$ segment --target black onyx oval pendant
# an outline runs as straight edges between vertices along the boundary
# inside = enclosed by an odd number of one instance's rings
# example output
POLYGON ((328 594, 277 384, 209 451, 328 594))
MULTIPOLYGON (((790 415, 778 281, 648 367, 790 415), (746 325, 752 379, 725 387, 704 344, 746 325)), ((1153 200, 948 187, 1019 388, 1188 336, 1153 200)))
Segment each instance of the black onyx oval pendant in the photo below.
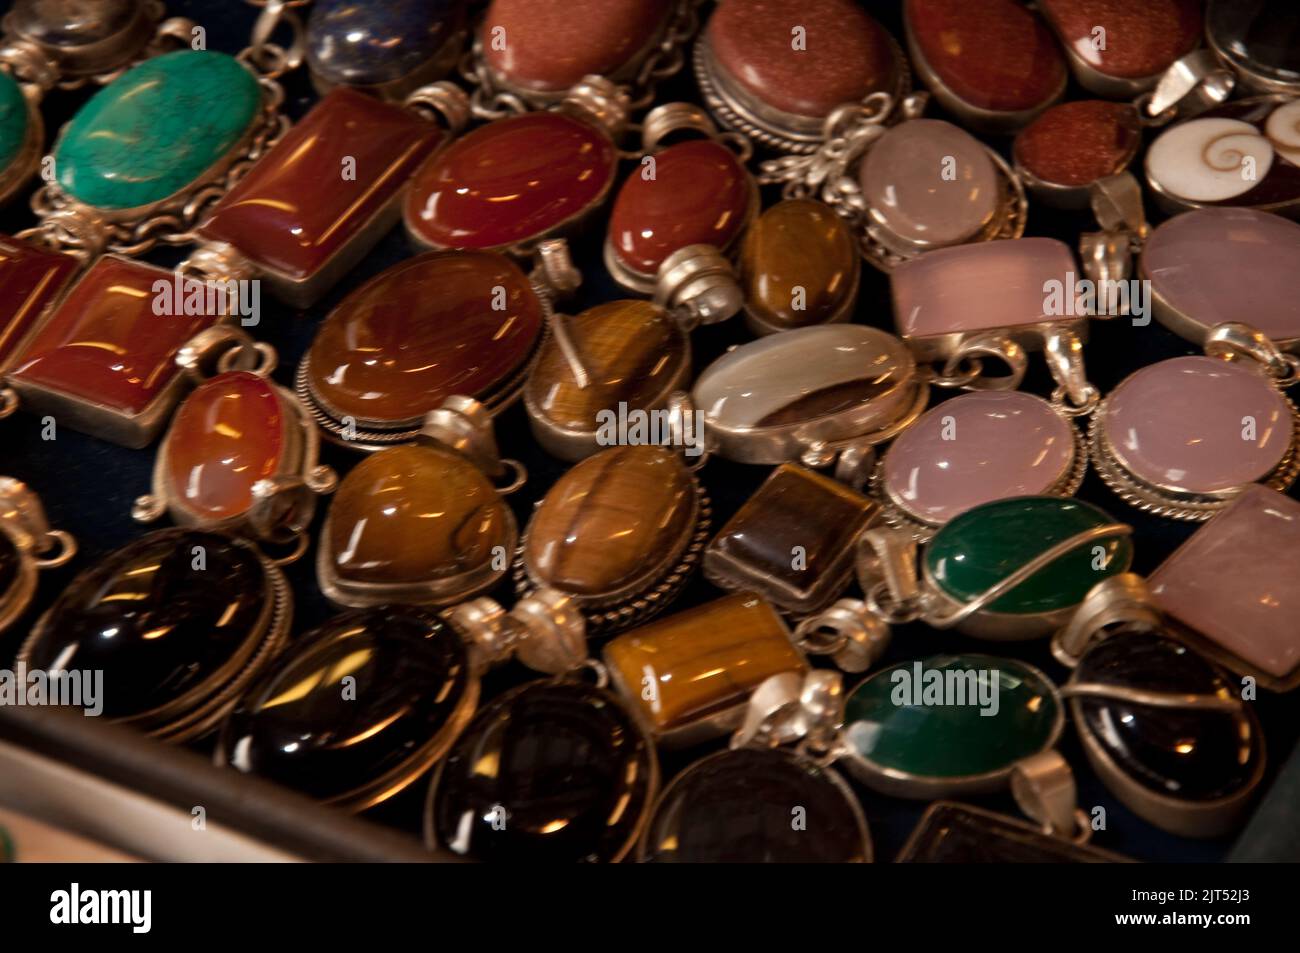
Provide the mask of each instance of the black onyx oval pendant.
POLYGON ((644 863, 841 863, 870 861, 872 853, 866 821, 852 791, 834 771, 796 753, 779 749, 743 748, 714 754, 690 767, 667 787, 654 809, 639 855, 644 863))
POLYGON ((1110 788, 1130 809, 1151 823, 1179 836, 1205 837, 1226 834, 1240 822, 1263 775, 1265 760, 1263 737, 1256 716, 1231 682, 1207 661, 1179 642, 1150 631, 1121 630, 1085 652, 1064 692, 1069 697, 1071 713, 1092 766, 1110 788))
POLYGON ((248 543, 222 534, 174 529, 152 533, 108 555, 77 577, 36 625, 18 655, 30 670, 102 672, 102 716, 133 725, 156 737, 179 742, 197 737, 214 728, 246 684, 279 648, 291 619, 290 593, 280 570, 248 543))
POLYGON ((533 682, 503 695, 481 710, 440 766, 431 786, 425 825, 426 842, 481 861, 614 862, 627 856, 641 833, 658 785, 658 765, 652 743, 615 696, 604 689, 573 681, 533 682))
POLYGON ((215 756, 216 763, 273 780, 333 804, 356 810, 368 808, 407 788, 435 763, 468 721, 477 701, 480 686, 465 645, 454 631, 432 612, 411 608, 381 607, 340 615, 301 639, 245 691, 222 727, 215 756))

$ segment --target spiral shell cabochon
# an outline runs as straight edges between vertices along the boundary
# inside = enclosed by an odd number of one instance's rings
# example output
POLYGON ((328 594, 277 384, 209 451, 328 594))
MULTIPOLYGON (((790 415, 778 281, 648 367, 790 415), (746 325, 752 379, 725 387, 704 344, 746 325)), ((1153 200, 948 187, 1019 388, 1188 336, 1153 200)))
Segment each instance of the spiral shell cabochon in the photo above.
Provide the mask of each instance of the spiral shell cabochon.
POLYGON ((1254 206, 1300 201, 1300 100, 1281 103, 1257 100, 1234 103, 1168 129, 1153 142, 1146 157, 1146 173, 1153 186, 1180 200, 1199 203, 1254 206))

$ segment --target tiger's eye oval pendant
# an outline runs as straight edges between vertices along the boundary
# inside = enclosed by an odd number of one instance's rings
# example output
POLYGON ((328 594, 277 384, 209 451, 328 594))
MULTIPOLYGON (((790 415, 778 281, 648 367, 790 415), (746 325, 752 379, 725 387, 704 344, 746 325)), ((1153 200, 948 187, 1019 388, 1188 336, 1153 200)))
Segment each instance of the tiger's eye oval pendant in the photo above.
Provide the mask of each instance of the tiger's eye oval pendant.
POLYGON ((1180 836, 1207 837, 1225 835, 1241 823, 1265 770, 1264 738, 1252 705, 1240 701, 1240 688, 1185 645, 1158 632, 1122 628, 1091 647, 1080 660, 1065 690, 1072 695, 1069 706, 1091 766, 1108 786, 1131 810, 1157 827, 1180 836), (1165 699, 1168 705, 1146 704, 1147 700, 1165 699))
POLYGON ((614 446, 577 464, 557 481, 537 507, 525 533, 515 571, 516 585, 521 593, 544 586, 574 598, 592 631, 609 632, 648 619, 673 599, 697 563, 708 532, 710 508, 702 487, 677 456, 660 446, 614 446))
POLYGON ((616 862, 628 857, 641 833, 658 788, 659 770, 653 744, 613 694, 596 687, 567 680, 529 683, 495 699, 478 713, 437 769, 432 783, 425 820, 425 842, 486 862, 616 862), (492 764, 490 773, 480 766, 492 764))
POLYGON ((30 670, 103 672, 102 714, 165 740, 183 743, 211 731, 233 704, 239 692, 280 649, 292 616, 291 594, 280 570, 247 542, 221 534, 173 528, 152 533, 112 553, 79 575, 39 620, 18 654, 30 670))
POLYGON ((836 772, 798 753, 777 749, 743 748, 717 753, 693 764, 666 787, 653 811, 640 848, 640 861, 655 863, 854 863, 871 861, 872 851, 867 823, 854 793, 836 772), (807 828, 791 825, 794 815, 808 819, 807 828))
POLYGON ((1045 111, 1017 134, 1013 144, 1015 170, 1035 199, 1058 208, 1083 209, 1089 206, 1089 187, 1098 180, 1123 172, 1134 158, 1141 143, 1141 131, 1137 113, 1130 104, 1105 102, 1100 100, 1081 100, 1058 104, 1045 111))
POLYGON ((471 716, 479 695, 479 677, 459 636, 432 611, 400 607, 381 607, 343 614, 298 639, 243 694, 221 728, 214 757, 217 764, 264 777, 351 811, 363 811, 401 792, 421 777, 445 753, 471 716), (354 680, 341 686, 344 675, 354 680))
POLYGON ((437 605, 454 604, 488 589, 504 575, 518 535, 513 515, 495 487, 469 459, 442 447, 416 444, 382 450, 363 460, 341 482, 321 533, 316 573, 321 589, 330 600, 348 606, 369 606, 392 602, 437 605))
POLYGON ((36 592, 38 571, 64 566, 76 553, 76 541, 67 532, 50 529, 39 499, 26 485, 11 477, 0 477, 0 635, 21 616, 30 604, 36 592))
POLYGON ((544 305, 520 268, 502 255, 484 252, 452 252, 418 255, 383 272, 348 295, 325 320, 298 368, 297 393, 330 439, 363 450, 414 438, 423 417, 453 395, 471 397, 496 411, 518 395, 524 371, 543 329, 544 305))

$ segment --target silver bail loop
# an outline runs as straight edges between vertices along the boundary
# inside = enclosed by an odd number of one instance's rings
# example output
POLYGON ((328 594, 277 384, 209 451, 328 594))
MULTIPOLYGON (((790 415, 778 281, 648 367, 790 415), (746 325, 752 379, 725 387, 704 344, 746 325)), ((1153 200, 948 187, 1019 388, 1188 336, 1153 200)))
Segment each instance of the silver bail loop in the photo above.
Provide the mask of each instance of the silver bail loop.
POLYGON ((468 601, 446 611, 446 618, 468 641, 473 651, 475 667, 484 668, 504 662, 513 656, 529 668, 546 674, 559 675, 579 669, 588 662, 585 620, 571 598, 553 589, 543 588, 530 593, 508 612, 492 598, 482 597, 468 601))
POLYGON ((444 80, 421 86, 410 93, 403 102, 404 107, 428 118, 439 120, 453 136, 458 135, 466 128, 472 116, 470 98, 458 85, 444 80))
POLYGON ((1017 763, 1011 773, 1011 793, 1024 814, 1042 826, 1045 833, 1083 843, 1091 837, 1091 827, 1077 807, 1077 789, 1071 769, 1065 759, 1056 750, 1047 750, 1017 763))
POLYGON ((777 747, 802 740, 820 751, 831 748, 842 719, 842 684, 838 674, 824 670, 813 670, 806 673, 786 672, 770 677, 758 686, 751 695, 742 724, 732 737, 729 747, 777 747))
POLYGON ((882 620, 894 624, 903 624, 921 618, 925 611, 924 598, 918 570, 916 539, 906 530, 878 526, 867 530, 859 539, 855 559, 855 571, 859 584, 866 596, 866 606, 882 620))
POLYGON ((883 654, 889 644, 892 632, 890 626, 864 603, 854 599, 841 599, 825 609, 801 621, 793 634, 800 647, 810 654, 829 656, 840 670, 851 673, 859 673, 868 670, 883 654))
POLYGON ((12 477, 0 477, 0 520, 16 538, 20 549, 31 552, 38 551, 44 544, 51 530, 41 500, 26 484, 12 477))
POLYGON ((659 266, 653 302, 669 311, 682 328, 688 331, 702 324, 713 324, 729 319, 741 310, 744 304, 744 296, 731 263, 715 245, 695 244, 678 249, 668 256, 659 266))
POLYGON ((1142 122, 1149 124, 1163 124, 1175 118, 1188 118, 1226 101, 1233 91, 1236 81, 1235 74, 1224 66, 1212 50, 1200 49, 1186 55, 1176 61, 1164 72, 1153 90, 1139 98, 1136 103, 1142 122))
POLYGON ((613 139, 617 140, 625 130, 631 107, 630 97, 626 88, 600 75, 590 74, 585 76, 568 91, 559 105, 560 110, 579 115, 601 128, 613 139))
POLYGON ((1264 369, 1269 376, 1281 386, 1288 386, 1300 378, 1300 360, 1293 355, 1285 354, 1267 335, 1250 325, 1242 322, 1226 322, 1213 327, 1207 334, 1203 349, 1207 355, 1227 359, 1245 359, 1255 362, 1264 369))
POLYGON ((1058 386, 1052 396, 1053 403, 1061 407, 1073 417, 1091 412, 1100 401, 1100 390, 1088 382, 1084 364, 1083 345, 1077 332, 1067 324, 1051 325, 1043 334, 1045 356, 1051 373, 1058 386))
POLYGON ((1106 628, 1123 623, 1134 623, 1155 629, 1161 627, 1162 619, 1161 614, 1154 604, 1144 578, 1134 573, 1123 573, 1109 578, 1093 586, 1081 602, 1067 625, 1057 632, 1051 643, 1052 654, 1063 665, 1072 669, 1091 645, 1107 637, 1106 628))
POLYGON ((420 437, 437 443, 466 457, 493 480, 502 477, 508 469, 498 454, 491 416, 483 405, 474 399, 462 396, 453 396, 446 399, 440 408, 428 413, 419 432, 420 437))
POLYGON ((1103 231, 1082 234, 1080 241, 1080 253, 1084 274, 1094 282, 1126 280, 1132 275, 1132 256, 1146 240, 1149 230, 1144 211, 1141 186, 1130 172, 1125 171, 1096 181, 1090 187, 1090 207, 1103 231))

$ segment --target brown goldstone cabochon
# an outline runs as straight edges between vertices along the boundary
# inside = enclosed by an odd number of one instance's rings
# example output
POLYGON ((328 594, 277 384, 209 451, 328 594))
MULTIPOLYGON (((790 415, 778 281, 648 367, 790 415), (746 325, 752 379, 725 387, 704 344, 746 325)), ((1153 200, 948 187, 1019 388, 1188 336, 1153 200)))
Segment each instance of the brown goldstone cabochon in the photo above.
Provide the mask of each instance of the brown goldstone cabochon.
POLYGON ((1091 100, 1065 102, 1048 109, 1017 135, 1012 149, 1017 165, 1045 183, 1069 187, 1080 187, 1124 170, 1135 155, 1142 139, 1136 113, 1130 104, 1091 100))
POLYGON ((1133 79, 1156 76, 1197 45, 1202 29, 1200 3, 1195 0, 1040 0, 1038 6, 1063 43, 1094 70, 1111 77, 1133 79))

